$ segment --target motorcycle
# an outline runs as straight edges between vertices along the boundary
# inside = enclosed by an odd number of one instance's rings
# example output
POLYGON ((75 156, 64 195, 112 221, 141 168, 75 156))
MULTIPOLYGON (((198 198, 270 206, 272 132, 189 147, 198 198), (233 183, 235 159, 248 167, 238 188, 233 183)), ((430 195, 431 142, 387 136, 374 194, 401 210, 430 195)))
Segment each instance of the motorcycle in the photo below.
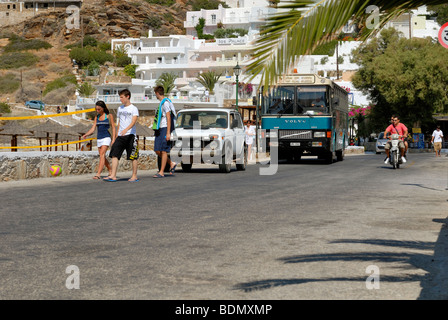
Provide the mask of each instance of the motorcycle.
POLYGON ((390 154, 390 159, 389 163, 393 166, 393 169, 397 169, 403 162, 402 163, 401 153, 399 147, 399 135, 397 134, 392 134, 391 139, 391 146, 389 156, 390 154))

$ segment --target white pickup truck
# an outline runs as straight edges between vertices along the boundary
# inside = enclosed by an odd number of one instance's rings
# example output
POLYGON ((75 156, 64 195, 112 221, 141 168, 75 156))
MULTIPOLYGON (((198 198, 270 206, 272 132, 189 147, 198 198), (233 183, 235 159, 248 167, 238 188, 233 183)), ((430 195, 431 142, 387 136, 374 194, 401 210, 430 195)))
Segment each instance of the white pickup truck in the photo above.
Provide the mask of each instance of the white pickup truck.
POLYGON ((187 172, 191 170, 193 164, 209 163, 210 164, 218 164, 220 171, 226 173, 230 172, 232 163, 235 162, 237 170, 245 170, 247 163, 247 147, 245 143, 245 132, 240 113, 234 109, 218 108, 191 108, 178 111, 175 129, 171 137, 173 143, 170 155, 171 159, 177 162, 181 162, 182 169, 187 172))

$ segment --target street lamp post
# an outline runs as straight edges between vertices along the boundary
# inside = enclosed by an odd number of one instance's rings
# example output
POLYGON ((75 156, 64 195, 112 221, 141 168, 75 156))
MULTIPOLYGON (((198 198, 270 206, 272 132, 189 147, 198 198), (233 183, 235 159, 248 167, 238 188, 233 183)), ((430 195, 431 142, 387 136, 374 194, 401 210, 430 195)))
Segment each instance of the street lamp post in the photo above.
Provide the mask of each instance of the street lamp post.
POLYGON ((241 72, 241 68, 237 61, 237 65, 233 68, 235 77, 236 77, 236 109, 238 112, 238 99, 239 85, 238 78, 241 72))

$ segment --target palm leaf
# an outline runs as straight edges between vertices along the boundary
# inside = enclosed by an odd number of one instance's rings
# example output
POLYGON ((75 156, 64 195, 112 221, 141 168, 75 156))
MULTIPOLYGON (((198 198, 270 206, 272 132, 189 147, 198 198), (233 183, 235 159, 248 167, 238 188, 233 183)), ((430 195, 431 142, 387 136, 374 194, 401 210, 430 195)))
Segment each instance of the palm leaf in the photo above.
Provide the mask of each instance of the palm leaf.
POLYGON ((214 93, 214 89, 215 85, 219 80, 222 74, 219 74, 214 71, 208 71, 210 72, 205 72, 200 74, 197 78, 197 82, 198 82, 208 90, 211 95, 215 94, 214 93))
POLYGON ((174 73, 168 73, 164 72, 166 73, 162 73, 160 77, 157 79, 156 84, 157 86, 161 86, 165 89, 164 90, 165 95, 167 95, 174 89, 175 85, 175 81, 177 77, 178 76, 174 73))
POLYGON ((431 5, 444 4, 446 0, 337 0, 323 0, 319 1, 307 0, 286 1, 279 6, 280 11, 267 19, 265 26, 261 29, 260 36, 256 42, 253 52, 253 61, 246 67, 246 72, 251 75, 251 80, 261 73, 260 85, 264 86, 264 94, 271 85, 277 84, 280 76, 287 73, 302 55, 310 54, 316 46, 332 40, 351 19, 355 21, 366 21, 371 14, 365 11, 370 6, 380 7, 379 27, 366 30, 362 40, 366 40, 377 32, 389 21, 407 11, 426 4, 431 5))

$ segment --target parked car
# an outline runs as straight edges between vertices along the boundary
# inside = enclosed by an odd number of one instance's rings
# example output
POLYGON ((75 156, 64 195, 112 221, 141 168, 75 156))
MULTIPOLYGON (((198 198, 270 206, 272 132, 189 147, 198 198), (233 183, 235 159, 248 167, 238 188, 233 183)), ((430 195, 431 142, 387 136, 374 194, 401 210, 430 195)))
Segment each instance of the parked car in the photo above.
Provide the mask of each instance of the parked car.
POLYGON ((387 142, 389 140, 384 137, 384 132, 381 132, 378 137, 377 141, 376 142, 376 153, 379 154, 383 152, 385 152, 385 145, 387 142))
POLYGON ((197 163, 202 163, 217 164, 221 172, 230 173, 232 163, 236 161, 236 166, 237 170, 245 170, 247 163, 247 146, 245 142, 245 132, 240 113, 234 109, 218 108, 194 108, 190 109, 183 109, 178 112, 175 129, 171 138, 174 145, 170 153, 171 159, 180 157, 182 159, 181 164, 182 169, 187 172, 191 170, 192 164, 197 163))
POLYGON ((42 101, 36 100, 30 100, 32 101, 27 101, 25 102, 25 106, 31 109, 43 110, 45 109, 45 105, 42 101))

